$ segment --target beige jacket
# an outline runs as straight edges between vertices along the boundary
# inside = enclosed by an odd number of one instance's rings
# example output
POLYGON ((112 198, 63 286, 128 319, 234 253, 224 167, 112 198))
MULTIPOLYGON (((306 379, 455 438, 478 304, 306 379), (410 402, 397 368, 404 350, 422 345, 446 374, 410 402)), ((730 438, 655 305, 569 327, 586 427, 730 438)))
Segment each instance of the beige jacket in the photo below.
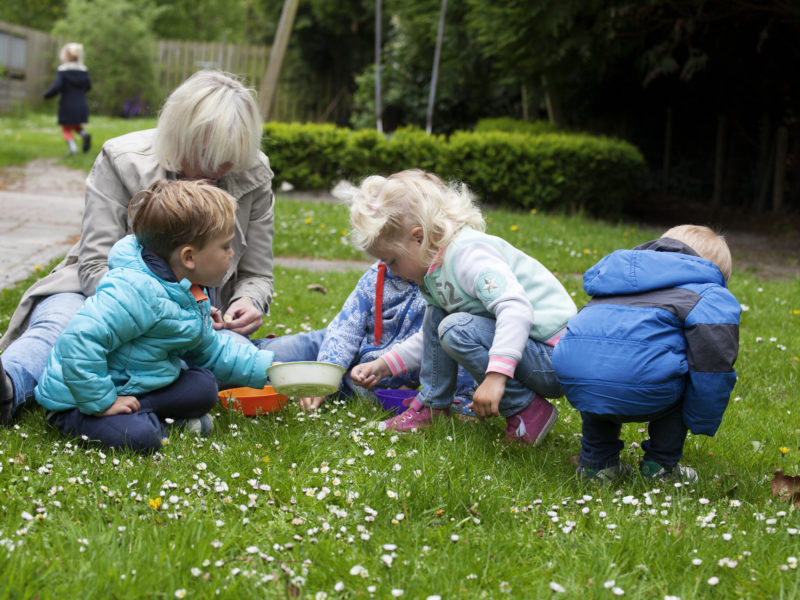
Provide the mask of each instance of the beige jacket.
MULTIPOLYGON (((38 301, 55 293, 74 292, 93 295, 100 279, 107 270, 107 256, 114 243, 131 232, 127 209, 131 197, 158 179, 168 177, 167 171, 156 162, 152 145, 156 130, 152 129, 120 136, 105 143, 86 181, 85 207, 80 239, 51 273, 37 282, 26 291, 11 319, 7 330, 0 341, 0 350, 4 349, 24 331, 33 308, 38 301)), ((234 256, 222 284, 216 291, 215 305, 223 309, 240 297, 251 297, 262 312, 267 313, 273 290, 273 260, 272 245, 274 229, 273 195, 271 189, 272 173, 266 155, 259 153, 257 164, 243 173, 229 174, 220 179, 218 185, 237 199, 236 230, 232 244, 234 256)))

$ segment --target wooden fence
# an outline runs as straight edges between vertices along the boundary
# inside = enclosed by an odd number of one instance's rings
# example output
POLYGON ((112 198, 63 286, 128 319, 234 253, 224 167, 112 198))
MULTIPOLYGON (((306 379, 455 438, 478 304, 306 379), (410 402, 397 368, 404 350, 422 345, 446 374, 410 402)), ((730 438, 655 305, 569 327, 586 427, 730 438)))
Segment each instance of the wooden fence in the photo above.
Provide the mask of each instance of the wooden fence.
MULTIPOLYGON (((268 63, 270 48, 266 46, 204 42, 160 40, 157 47, 158 83, 165 96, 193 73, 204 68, 218 69, 240 76, 248 87, 259 90, 268 63)), ((0 22, 0 44, 6 43, 8 50, 3 55, 4 46, 0 46, 0 59, 13 53, 16 58, 21 50, 26 57, 25 67, 14 70, 0 71, 0 113, 8 111, 14 103, 29 105, 39 102, 54 73, 58 40, 46 33, 27 28, 0 22)), ((347 118, 349 95, 346 82, 339 84, 331 80, 314 81, 297 62, 287 57, 282 69, 270 119, 277 121, 341 121, 347 118)))
POLYGON ((16 105, 25 104, 30 101, 38 102, 54 77, 54 69, 53 58, 56 52, 56 40, 47 33, 21 26, 0 21, 0 113, 9 111, 16 105))
MULTIPOLYGON (((241 76, 248 87, 259 90, 268 65, 270 48, 266 46, 205 42, 160 40, 158 45, 159 83, 162 90, 167 93, 200 68, 215 68, 241 76)), ((273 105, 271 119, 275 121, 307 121, 316 122, 346 119, 348 93, 346 83, 339 85, 329 78, 322 81, 312 81, 297 61, 288 56, 283 66, 273 105)))

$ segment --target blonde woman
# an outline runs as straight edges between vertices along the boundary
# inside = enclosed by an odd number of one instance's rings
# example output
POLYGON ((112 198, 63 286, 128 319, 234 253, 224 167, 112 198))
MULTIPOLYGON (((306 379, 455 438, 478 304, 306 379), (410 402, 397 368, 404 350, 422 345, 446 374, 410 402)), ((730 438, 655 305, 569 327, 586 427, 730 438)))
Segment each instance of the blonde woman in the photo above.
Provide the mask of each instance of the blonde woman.
POLYGON ((156 129, 135 132, 106 141, 88 177, 81 238, 55 270, 26 291, 0 343, 4 351, 0 365, 0 421, 7 422, 18 408, 32 399, 34 388, 56 339, 87 297, 93 295, 99 281, 108 269, 107 260, 112 245, 131 231, 127 207, 131 198, 158 179, 208 179, 236 198, 236 224, 231 245, 233 252, 230 267, 218 285, 210 290, 211 314, 215 328, 246 336, 258 329, 271 301, 273 289, 272 261, 273 215, 272 174, 267 157, 260 151, 262 122, 253 93, 230 75, 209 70, 196 73, 174 90, 164 104, 156 129))

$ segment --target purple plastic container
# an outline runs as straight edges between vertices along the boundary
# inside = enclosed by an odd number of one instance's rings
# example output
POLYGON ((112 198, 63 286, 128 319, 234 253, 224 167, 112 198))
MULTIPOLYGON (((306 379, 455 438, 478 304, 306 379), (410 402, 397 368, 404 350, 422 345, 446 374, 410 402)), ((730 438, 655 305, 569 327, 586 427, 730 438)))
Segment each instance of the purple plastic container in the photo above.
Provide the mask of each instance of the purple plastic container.
POLYGON ((410 404, 411 400, 417 395, 418 390, 402 389, 378 389, 373 392, 380 402, 384 410, 397 414, 403 413, 410 404))

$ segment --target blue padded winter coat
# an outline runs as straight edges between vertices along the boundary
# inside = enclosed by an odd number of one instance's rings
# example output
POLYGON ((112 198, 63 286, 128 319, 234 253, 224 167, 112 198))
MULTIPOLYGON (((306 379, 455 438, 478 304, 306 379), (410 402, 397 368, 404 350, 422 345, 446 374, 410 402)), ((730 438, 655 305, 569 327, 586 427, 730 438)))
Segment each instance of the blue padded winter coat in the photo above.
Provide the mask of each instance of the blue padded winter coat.
POLYGON ((128 235, 114 245, 109 255, 109 271, 103 276, 94 295, 89 297, 57 341, 35 391, 36 400, 48 410, 63 411, 77 407, 86 415, 104 411, 121 395, 137 396, 170 385, 179 377, 182 358, 190 365, 210 369, 219 380, 251 387, 263 387, 266 383, 266 370, 272 363, 272 351, 258 350, 254 345, 236 343, 232 337, 215 332, 211 327, 209 300, 197 301, 191 292, 189 281, 169 282, 155 275, 144 262, 140 246, 133 235, 128 235))
POLYGON ((700 257, 690 248, 677 240, 662 238, 630 250, 619 250, 605 257, 584 274, 584 290, 593 297, 567 325, 567 331, 554 349, 552 361, 568 400, 578 410, 598 414, 629 416, 653 414, 683 399, 682 413, 685 424, 695 434, 713 435, 718 428, 737 378, 733 366, 738 354, 738 332, 741 306, 727 288, 724 277, 716 265, 700 257))

